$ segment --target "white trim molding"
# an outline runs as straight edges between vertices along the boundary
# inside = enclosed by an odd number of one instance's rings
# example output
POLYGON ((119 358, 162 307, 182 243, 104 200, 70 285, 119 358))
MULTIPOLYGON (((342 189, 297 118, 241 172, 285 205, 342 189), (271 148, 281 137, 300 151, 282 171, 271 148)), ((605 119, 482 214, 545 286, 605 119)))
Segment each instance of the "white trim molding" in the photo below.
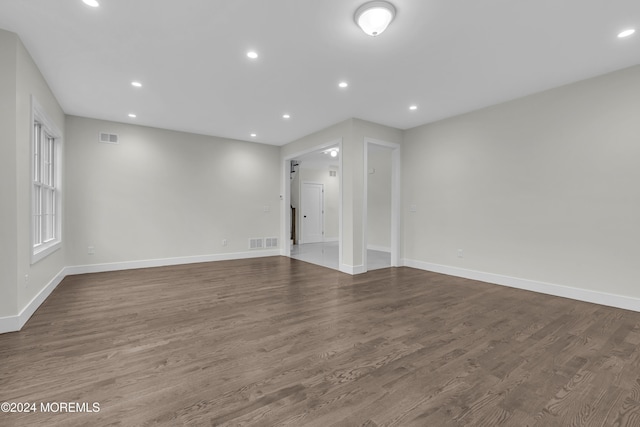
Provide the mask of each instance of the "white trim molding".
POLYGON ((521 289, 544 294, 623 309, 640 312, 640 299, 632 297, 591 290, 576 288, 562 285, 543 282, 466 269, 414 260, 404 259, 402 263, 405 266, 432 272, 475 280, 498 285, 521 289))
POLYGON ((63 280, 67 276, 80 274, 104 272, 167 266, 219 261, 280 256, 280 249, 269 250, 219 254, 196 256, 134 261, 98 264, 65 267, 25 306, 17 316, 0 317, 0 334, 20 331, 35 312, 53 291, 63 280))
POLYGON ((120 271, 133 269, 148 268, 189 264, 242 259, 257 258, 273 256, 280 256, 280 249, 257 251, 219 254, 157 259, 97 264, 67 267, 67 275, 71 275, 115 271, 120 271))
POLYGON ((361 274, 366 272, 366 269, 364 265, 353 266, 345 264, 340 264, 339 268, 339 272, 340 271, 347 274, 354 275, 361 274))
MULTIPOLYGON (((290 242, 291 212, 290 206, 291 202, 290 161, 295 160, 302 156, 334 146, 338 145, 340 153, 344 153, 343 146, 343 137, 294 153, 288 155, 282 158, 281 197, 283 204, 281 211, 281 241, 290 242)), ((343 230, 343 163, 343 155, 339 155, 339 162, 338 171, 339 189, 338 224, 339 260, 340 263, 343 256, 342 252, 343 230)), ((282 245, 280 251, 281 256, 291 257, 291 245, 282 245)))
POLYGON ((383 246, 375 245, 368 244, 367 246, 367 250, 370 250, 382 252, 391 253, 392 251, 391 247, 387 247, 383 246))
POLYGON ((401 146, 398 144, 367 137, 363 139, 363 195, 362 218, 362 253, 363 263, 365 267, 363 272, 367 271, 366 267, 367 263, 367 250, 371 247, 368 243, 368 184, 369 174, 368 159, 369 145, 376 145, 391 149, 391 226, 390 232, 391 236, 391 246, 388 251, 391 255, 391 266, 396 267, 401 266, 400 255, 401 227, 401 210, 400 206, 401 202, 401 146))
POLYGON ((0 318, 0 334, 4 333, 20 331, 23 327, 35 312, 49 296, 53 291, 69 273, 66 272, 67 268, 63 268, 28 304, 22 309, 18 315, 0 318))

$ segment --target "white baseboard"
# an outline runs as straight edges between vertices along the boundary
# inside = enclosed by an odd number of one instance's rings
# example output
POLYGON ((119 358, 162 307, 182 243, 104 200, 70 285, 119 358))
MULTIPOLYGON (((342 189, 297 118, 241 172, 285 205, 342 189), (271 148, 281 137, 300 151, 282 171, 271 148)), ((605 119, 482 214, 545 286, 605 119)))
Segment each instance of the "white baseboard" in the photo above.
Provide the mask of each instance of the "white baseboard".
POLYGON ((366 272, 366 269, 364 265, 352 266, 344 264, 340 264, 339 271, 352 275, 354 275, 361 274, 366 272))
POLYGON ((0 318, 0 334, 10 332, 20 331, 22 328, 40 306, 53 291, 62 281, 66 276, 66 268, 64 268, 24 307, 18 315, 0 318))
POLYGON ((20 325, 19 316, 8 316, 0 318, 0 334, 18 331, 20 330, 20 325))
POLYGON ((405 266, 428 271, 500 285, 581 301, 619 308, 633 311, 640 312, 640 299, 632 297, 590 290, 543 282, 466 269, 430 263, 416 260, 404 259, 400 264, 405 266))
POLYGON ((281 252, 277 249, 269 250, 233 253, 184 257, 149 260, 99 264, 65 267, 25 306, 17 316, 9 316, 0 318, 0 334, 19 331, 26 323, 45 300, 62 281, 66 276, 79 274, 103 272, 133 269, 176 265, 229 260, 267 257, 272 256, 279 256, 281 252))
POLYGON ((324 238, 324 242, 326 243, 333 242, 338 242, 339 240, 339 238, 337 237, 327 237, 329 238, 324 238))
POLYGON ((378 251, 382 252, 391 253, 391 248, 377 245, 367 245, 367 249, 370 250, 378 251))
POLYGON ((207 255, 171 258, 131 261, 110 263, 96 264, 67 267, 67 275, 93 273, 126 270, 188 264, 219 261, 267 257, 280 255, 280 249, 274 249, 272 250, 265 250, 207 255))

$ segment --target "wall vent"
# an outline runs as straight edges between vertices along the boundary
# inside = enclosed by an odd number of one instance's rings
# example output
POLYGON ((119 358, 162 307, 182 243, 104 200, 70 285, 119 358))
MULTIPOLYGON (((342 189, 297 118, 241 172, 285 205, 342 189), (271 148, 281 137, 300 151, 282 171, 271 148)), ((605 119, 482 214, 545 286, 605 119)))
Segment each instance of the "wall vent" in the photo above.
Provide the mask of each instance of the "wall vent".
POLYGON ((278 246, 278 239, 277 237, 273 237, 271 238, 265 238, 265 248, 277 248, 278 246))
POLYGON ((337 171, 333 170, 330 170, 329 172, 329 176, 332 177, 337 177, 337 171))
POLYGON ((113 134, 101 132, 99 135, 99 142, 104 143, 117 144, 119 143, 118 136, 117 134, 113 134))
POLYGON ((250 238, 249 241, 249 249, 254 250, 259 249, 263 249, 264 247, 264 240, 261 238, 250 238))

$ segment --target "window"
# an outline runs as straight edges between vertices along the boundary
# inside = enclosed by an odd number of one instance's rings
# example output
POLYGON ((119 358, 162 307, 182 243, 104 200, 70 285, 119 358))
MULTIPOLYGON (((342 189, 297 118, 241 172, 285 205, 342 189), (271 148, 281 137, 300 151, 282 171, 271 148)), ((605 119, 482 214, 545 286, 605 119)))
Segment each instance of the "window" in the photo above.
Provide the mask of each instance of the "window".
POLYGON ((46 116, 37 102, 32 97, 33 124, 32 145, 32 216, 31 220, 32 228, 32 263, 36 262, 58 249, 61 245, 61 227, 60 144, 60 134, 55 126, 46 116))

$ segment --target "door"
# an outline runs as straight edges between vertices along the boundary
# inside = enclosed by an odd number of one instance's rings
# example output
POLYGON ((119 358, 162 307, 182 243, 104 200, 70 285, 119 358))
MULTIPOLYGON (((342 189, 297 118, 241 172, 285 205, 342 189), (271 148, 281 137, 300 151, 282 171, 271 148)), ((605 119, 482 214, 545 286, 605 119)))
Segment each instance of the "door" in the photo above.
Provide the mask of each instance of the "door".
POLYGON ((323 242, 323 197, 324 195, 323 184, 315 183, 303 182, 301 192, 300 212, 301 224, 301 244, 323 242))

